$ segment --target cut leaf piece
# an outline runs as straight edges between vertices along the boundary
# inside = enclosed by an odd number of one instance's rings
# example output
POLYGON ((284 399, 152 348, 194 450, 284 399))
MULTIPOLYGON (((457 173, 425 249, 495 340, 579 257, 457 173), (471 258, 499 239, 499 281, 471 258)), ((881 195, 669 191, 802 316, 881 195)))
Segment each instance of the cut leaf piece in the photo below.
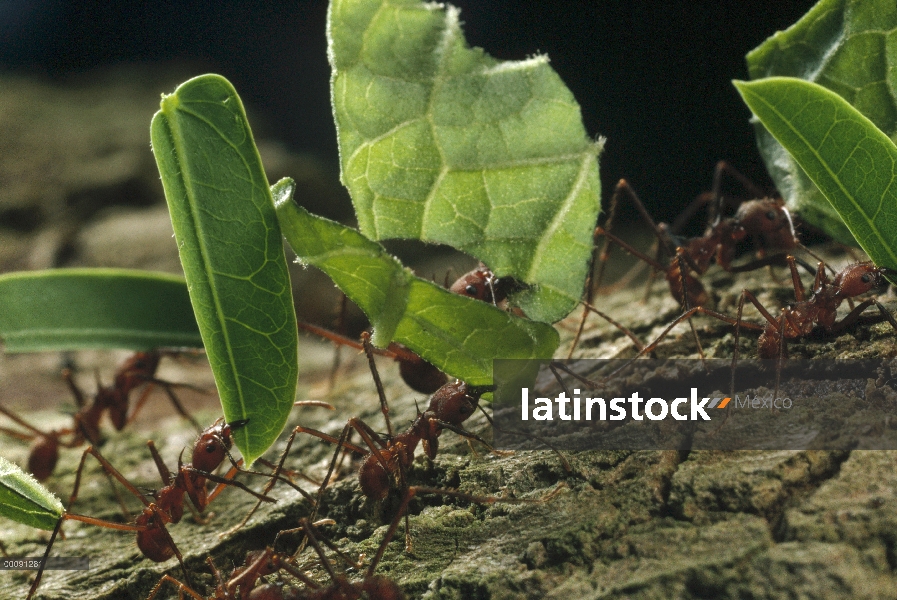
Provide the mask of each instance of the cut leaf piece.
POLYGON ((775 77, 751 82, 734 82, 744 100, 760 121, 789 153, 828 199, 861 247, 878 266, 897 269, 897 146, 868 119, 837 94, 819 85, 794 78, 775 77))
POLYGON ((22 524, 35 528, 52 531, 64 513, 64 508, 60 500, 42 485, 31 475, 22 471, 19 467, 0 456, 0 515, 22 524))
MULTIPOLYGON (((821 0, 809 12, 790 28, 775 34, 747 55, 747 64, 751 79, 779 76, 796 77, 817 83, 837 93, 867 117, 893 140, 897 134, 897 82, 893 75, 893 57, 897 51, 897 6, 892 0, 821 0)), ((822 229, 840 241, 850 244, 854 243, 844 225, 813 183, 777 141, 762 127, 757 125, 758 144, 772 178, 791 209, 799 213, 804 220, 822 229)))
POLYGON ((228 423, 248 418, 249 424, 234 431, 235 442, 249 464, 270 446, 282 430, 294 401, 298 372, 297 356, 298 334, 282 240, 266 177, 240 100, 230 83, 218 75, 204 75, 185 82, 164 99, 152 122, 152 144, 162 179, 191 299, 228 423))
POLYGON ((201 347, 202 343, 183 278, 161 273, 116 269, 61 269, 0 275, 0 336, 8 352, 21 352, 94 348, 116 348, 147 350, 159 347, 201 347))
POLYGON ((433 283, 416 277, 379 244, 368 239, 355 230, 310 213, 293 202, 292 196, 295 184, 287 178, 274 185, 272 191, 284 234, 302 263, 313 265, 328 274, 341 290, 367 314, 373 326, 373 342, 381 347, 393 340, 400 342, 442 370, 473 385, 491 385, 494 358, 551 358, 559 343, 559 335, 550 325, 519 318, 481 301, 453 294, 433 283))
POLYGON ((601 204, 597 157, 602 145, 587 139, 578 104, 543 55, 519 62, 501 62, 467 46, 460 28, 457 8, 411 0, 336 0, 331 3, 328 26, 329 54, 333 68, 332 95, 340 148, 342 179, 353 199, 361 232, 370 239, 409 238, 450 245, 483 261, 500 277, 510 276, 530 286, 510 299, 535 321, 554 322, 566 316, 580 300, 591 254, 593 231, 601 204))

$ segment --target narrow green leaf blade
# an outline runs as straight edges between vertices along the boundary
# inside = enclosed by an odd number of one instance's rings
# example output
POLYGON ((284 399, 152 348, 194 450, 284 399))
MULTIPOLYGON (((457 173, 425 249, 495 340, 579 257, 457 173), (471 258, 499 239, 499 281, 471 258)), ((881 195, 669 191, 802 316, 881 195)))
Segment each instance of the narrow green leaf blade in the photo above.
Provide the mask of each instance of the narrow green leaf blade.
POLYGON ((240 99, 228 81, 217 75, 204 75, 185 82, 162 100, 161 109, 153 119, 151 132, 154 153, 160 170, 194 310, 216 382, 227 422, 248 418, 248 425, 235 431, 235 442, 249 464, 269 447, 283 428, 294 401, 298 372, 297 354, 298 334, 281 234, 266 178, 240 99))
POLYGON ((485 262, 499 276, 511 276, 532 286, 510 298, 532 319, 551 323, 565 317, 580 300, 591 254, 593 230, 601 204, 597 157, 602 145, 587 139, 578 104, 543 55, 519 62, 501 62, 467 46, 459 25, 457 8, 410 0, 336 0, 331 3, 328 25, 329 52, 333 69, 331 89, 339 141, 343 182, 350 190, 362 233, 370 239, 409 238, 451 245, 485 262))
POLYGON ((283 180, 272 187, 277 213, 286 238, 303 263, 313 265, 328 274, 342 291, 365 312, 373 324, 375 345, 383 346, 394 340, 404 344, 440 369, 473 385, 492 384, 492 361, 496 358, 550 358, 559 345, 559 335, 550 325, 516 317, 489 304, 454 294, 428 281, 416 277, 381 246, 351 228, 311 214, 291 201, 294 185, 291 180, 283 180))
POLYGON ((775 77, 751 82, 734 82, 746 104, 776 139, 791 155, 830 202, 862 248, 877 265, 897 269, 897 146, 868 119, 837 94, 819 85, 794 78, 775 77))
MULTIPOLYGON (((891 0, 821 0, 790 28, 775 34, 745 56, 751 79, 779 76, 794 77, 817 83, 835 92, 867 117, 893 140, 897 138, 897 83, 893 71, 893 57, 897 51, 897 5, 891 0)), ((763 127, 758 125, 756 129, 759 147, 771 176, 791 209, 799 213, 802 219, 822 229, 840 241, 853 244, 851 236, 829 203, 823 200, 823 195, 789 154, 763 127)))
POLYGON ((29 474, 22 471, 19 467, 0 456, 0 515, 25 525, 45 530, 53 530, 65 511, 61 501, 29 474))
POLYGON ((24 352, 94 348, 123 348, 137 350, 147 350, 158 347, 201 347, 202 343, 183 278, 161 273, 116 269, 62 269, 56 270, 11 273, 0 275, 0 336, 8 352, 24 352))

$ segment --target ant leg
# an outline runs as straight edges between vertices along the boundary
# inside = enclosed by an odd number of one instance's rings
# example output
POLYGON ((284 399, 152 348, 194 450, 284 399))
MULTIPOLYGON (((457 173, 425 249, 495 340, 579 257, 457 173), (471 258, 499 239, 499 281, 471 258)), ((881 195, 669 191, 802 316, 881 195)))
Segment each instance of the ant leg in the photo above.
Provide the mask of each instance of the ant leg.
POLYGON ((775 387, 773 397, 773 401, 777 398, 780 385, 781 371, 785 356, 785 347, 786 343, 785 326, 786 320, 788 313, 788 309, 783 308, 778 322, 779 338, 779 348, 776 367, 776 372, 775 387))
POLYGON ((179 600, 183 600, 185 592, 195 600, 206 600, 192 589, 185 584, 174 578, 166 574, 158 582, 151 591, 146 600, 153 600, 161 589, 164 583, 168 582, 178 587, 179 600))
POLYGON ((187 384, 177 384, 154 378, 143 378, 150 384, 141 396, 128 418, 127 423, 131 423, 136 417, 139 411, 145 403, 153 389, 153 384, 161 386, 163 388, 177 413, 190 422, 196 431, 201 433, 204 429, 196 420, 185 408, 178 397, 174 392, 173 388, 178 387, 182 387, 207 393, 206 391, 187 384))
POLYGON ((833 324, 827 331, 833 334, 838 334, 846 328, 856 323, 861 315, 869 306, 876 305, 880 312, 884 320, 888 321, 895 330, 897 330, 897 322, 889 311, 879 302, 873 298, 868 298, 859 304, 840 321, 833 324))
MULTIPOLYGON (((341 365, 342 353, 340 344, 335 346, 334 350, 333 359, 329 376, 328 389, 333 390, 335 386, 337 378, 337 374, 341 365)), ((342 293, 338 313, 335 324, 335 328, 340 335, 345 333, 347 308, 348 297, 342 293)))
POLYGON ((436 494, 460 498, 476 504, 493 504, 498 502, 518 504, 542 502, 548 500, 553 497, 555 492, 550 493, 548 497, 538 500, 532 500, 512 498, 502 498, 490 496, 478 496, 455 490, 417 486, 410 486, 406 491, 400 504, 396 515, 393 519, 376 553, 373 557, 366 573, 366 577, 371 577, 384 554, 387 546, 393 538, 403 515, 406 519, 406 552, 410 552, 407 541, 410 537, 410 531, 408 530, 407 509, 411 500, 418 494, 436 494))
MULTIPOLYGON (((790 269, 796 302, 804 302, 806 297, 804 287, 797 270, 794 257, 789 254, 786 258, 790 269)), ((824 276, 823 263, 820 262, 818 268, 816 279, 814 282, 814 290, 818 289, 821 282, 820 278, 824 276)))
MULTIPOLYGON (((617 244, 627 252, 659 271, 667 270, 658 260, 654 260, 643 253, 636 250, 631 246, 610 233, 618 204, 622 195, 626 193, 644 221, 653 232, 660 243, 672 254, 673 250, 672 246, 665 231, 661 230, 648 213, 638 196, 625 179, 621 179, 617 184, 613 193, 608 211, 608 218, 603 226, 596 227, 594 236, 605 235, 605 242, 598 257, 598 270, 594 277, 590 277, 587 291, 586 302, 592 304, 594 297, 594 292, 600 287, 608 260, 610 255, 611 243, 617 244)), ((574 351, 581 336, 588 310, 584 308, 573 344, 570 353, 574 351)))
POLYGON ((100 463, 103 469, 104 475, 109 482, 110 486, 113 491, 126 519, 130 520, 131 516, 118 489, 114 484, 113 477, 117 480, 143 502, 145 506, 149 506, 148 502, 142 494, 129 482, 90 445, 82 454, 79 465, 76 471, 75 481, 72 494, 69 501, 69 508, 72 506, 76 499, 79 489, 82 472, 86 462, 86 458, 88 454, 93 455, 100 463))
MULTIPOLYGON (((573 469, 566 457, 559 449, 542 437, 534 434, 518 432, 497 427, 494 423, 493 419, 487 414, 482 406, 477 406, 481 411, 493 429, 514 435, 518 435, 534 439, 545 446, 557 455, 563 467, 567 473, 572 473, 573 469)), ((565 392, 569 395, 569 392, 553 366, 549 365, 565 392)), ((498 455, 508 455, 513 454, 513 451, 499 451, 491 448, 492 453, 498 455)))
POLYGON ((723 174, 727 174, 735 179, 747 190, 749 194, 755 198, 761 198, 765 196, 764 191, 752 181, 745 176, 725 161, 722 160, 717 162, 714 170, 712 194, 715 201, 714 204, 716 212, 714 218, 718 219, 722 212, 722 204, 723 200, 721 192, 722 180, 723 174))
MULTIPOLYGON (((686 271, 684 270, 686 259, 686 255, 681 247, 677 247, 676 252, 675 259, 677 263, 679 279, 679 283, 682 294, 682 307, 686 312, 691 309, 689 297, 689 287, 686 278, 686 271)), ((702 364, 706 367, 705 355, 696 329, 693 323, 689 317, 688 321, 692 334, 694 340, 696 344, 702 364)), ((700 294, 705 294, 703 287, 695 278, 693 281, 698 288, 700 294)))
POLYGON ((389 416, 389 409, 383 385, 380 378, 374 359, 370 338, 370 334, 365 330, 361 335, 362 344, 367 357, 370 370, 373 377, 380 401, 381 411, 384 416, 387 428, 387 434, 390 439, 394 438, 394 433, 389 416))
MULTIPOLYGON (((627 336, 634 344, 637 350, 641 351, 644 347, 644 344, 627 328, 609 316, 588 303, 583 303, 585 309, 596 314, 601 317, 627 336)), ((571 358, 568 355, 568 360, 571 358)))
MULTIPOLYGON (((334 437, 319 431, 301 426, 296 426, 292 432, 269 481, 262 490, 262 495, 268 495, 278 479, 296 436, 300 433, 306 433, 337 445, 338 449, 346 448, 359 454, 367 454, 367 450, 353 444, 348 443, 347 438, 348 423, 338 439, 334 437)), ((260 506, 262 501, 260 499, 256 504, 239 523, 227 531, 218 536, 222 537, 234 533, 243 527, 260 506)), ((314 506, 312 514, 316 513, 318 504, 335 466, 336 457, 335 455, 325 478, 321 485, 317 500, 313 502, 314 506)))
POLYGON ((75 399, 76 404, 79 409, 81 409, 87 404, 83 393, 74 381, 73 370, 68 368, 62 370, 62 376, 67 384, 75 399))
POLYGON ((740 323, 740 326, 754 330, 763 331, 763 326, 753 323, 742 321, 703 307, 697 306, 688 310, 675 319, 671 324, 667 326, 655 340, 643 348, 638 354, 601 381, 606 381, 620 372, 641 357, 653 351, 660 343, 677 325, 686 320, 690 320, 692 316, 698 313, 707 315, 729 324, 736 326, 740 323))

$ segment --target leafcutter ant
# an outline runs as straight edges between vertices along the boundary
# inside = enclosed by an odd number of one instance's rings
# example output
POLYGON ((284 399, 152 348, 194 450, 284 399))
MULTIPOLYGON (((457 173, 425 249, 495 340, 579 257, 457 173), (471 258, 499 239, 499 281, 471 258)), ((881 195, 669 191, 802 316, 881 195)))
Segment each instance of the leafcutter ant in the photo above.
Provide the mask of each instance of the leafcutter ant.
MULTIPOLYGON (((314 526, 308 520, 303 518, 299 528, 280 533, 299 531, 305 535, 331 579, 331 583, 323 586, 310 578, 293 564, 290 556, 277 552, 270 546, 262 550, 248 552, 243 565, 234 569, 226 581, 209 557, 208 562, 217 582, 215 590, 208 600, 227 599, 252 600, 327 600, 363 598, 382 600, 401 600, 405 597, 399 586, 388 578, 375 575, 374 572, 385 547, 391 539, 392 535, 385 537, 375 558, 369 566, 363 579, 358 582, 349 582, 345 576, 336 572, 324 552, 314 526), (303 584, 303 588, 285 587, 283 582, 273 583, 263 581, 259 584, 262 578, 281 571, 287 573, 303 584)), ((153 600, 166 582, 178 587, 180 599, 186 594, 194 600, 207 600, 194 589, 166 574, 155 586, 146 600, 153 600)), ((332 548, 332 544, 325 541, 332 548)))
MULTIPOLYGON (((338 438, 317 430, 301 426, 294 427, 274 472, 275 476, 267 483, 262 493, 267 495, 275 483, 296 436, 301 433, 306 433, 338 445, 321 488, 320 496, 330 480, 343 449, 351 451, 364 457, 359 473, 359 481, 362 492, 366 497, 376 500, 385 499, 395 482, 402 489, 407 489, 404 480, 404 472, 411 465, 417 445, 422 444, 428 457, 435 458, 438 448, 438 439, 443 430, 447 429, 488 446, 481 438, 463 429, 462 425, 476 410, 480 396, 489 388, 471 386, 458 380, 445 384, 431 396, 427 409, 420 412, 405 432, 395 434, 389 416, 389 410, 382 384, 373 361, 373 352, 368 336, 365 331, 362 337, 380 400, 381 410, 386 422, 387 432, 385 439, 359 418, 351 417, 338 438), (359 432, 365 446, 353 444, 349 439, 353 431, 359 432)), ((235 529, 245 524, 261 503, 257 504, 235 529)))
MULTIPOLYGON (((722 174, 727 171, 744 184, 747 189, 754 191, 754 185, 722 160, 716 168, 712 195, 713 217, 704 234, 695 238, 682 238, 674 235, 677 228, 655 223, 634 191, 624 179, 619 182, 613 194, 605 225, 594 230, 596 237, 603 235, 606 240, 596 259, 597 271, 588 287, 586 304, 592 304, 595 291, 600 286, 613 242, 648 265, 656 272, 664 272, 672 295, 682 306, 686 312, 697 306, 705 306, 709 301, 709 295, 699 279, 714 262, 728 272, 745 272, 765 266, 784 263, 781 253, 802 246, 797 238, 791 215, 780 199, 764 198, 742 202, 733 216, 723 218, 722 199, 719 190, 722 174), (624 195, 629 198, 659 242, 657 258, 652 258, 610 233, 618 202, 624 195), (733 266, 739 244, 748 237, 754 241, 759 258, 739 266, 733 266), (663 264, 660 260, 661 247, 671 256, 669 263, 663 264)), ((589 309, 585 306, 570 353, 575 349, 580 338, 589 309)), ((698 201, 706 204, 707 200, 703 195, 698 201)))
POLYGON ((162 386, 178 413, 190 421, 199 432, 202 428, 186 411, 171 388, 183 385, 175 384, 155 378, 155 374, 161 358, 161 352, 148 352, 136 352, 119 367, 111 386, 98 385, 97 390, 91 402, 87 402, 83 393, 74 382, 71 371, 66 369, 63 375, 75 398, 78 410, 73 419, 73 427, 65 429, 43 432, 6 408, 0 407, 0 412, 32 433, 25 433, 7 428, 0 428, 0 432, 25 440, 33 440, 28 460, 28 468, 39 481, 44 481, 51 475, 58 461, 60 447, 73 448, 80 446, 86 441, 92 444, 101 443, 100 421, 104 413, 108 413, 114 427, 120 431, 134 418, 147 399, 153 385, 162 386), (142 386, 149 384, 132 411, 129 412, 131 393, 142 386), (63 441, 63 436, 69 436, 68 440, 63 441))
POLYGON ((103 527, 137 532, 137 547, 150 561, 163 562, 175 555, 189 580, 181 555, 166 526, 180 521, 184 512, 184 496, 188 497, 197 511, 201 513, 227 485, 237 486, 262 501, 274 502, 271 498, 253 491, 233 478, 241 469, 229 452, 232 445, 231 430, 245 425, 246 420, 227 424, 219 420, 205 429, 194 444, 190 463, 179 465, 174 477, 164 464, 151 441, 148 445, 165 486, 152 494, 153 500, 149 500, 91 445, 84 451, 76 473, 74 486, 69 502, 69 510, 77 499, 83 470, 88 455, 94 456, 104 470, 143 503, 144 509, 132 524, 120 524, 67 513, 59 521, 52 534, 44 555, 44 560, 29 593, 29 599, 36 590, 42 577, 43 567, 64 520, 74 519, 103 527), (223 463, 229 457, 233 465, 226 475, 220 476, 211 473, 223 463), (206 488, 209 480, 218 484, 211 492, 206 488))

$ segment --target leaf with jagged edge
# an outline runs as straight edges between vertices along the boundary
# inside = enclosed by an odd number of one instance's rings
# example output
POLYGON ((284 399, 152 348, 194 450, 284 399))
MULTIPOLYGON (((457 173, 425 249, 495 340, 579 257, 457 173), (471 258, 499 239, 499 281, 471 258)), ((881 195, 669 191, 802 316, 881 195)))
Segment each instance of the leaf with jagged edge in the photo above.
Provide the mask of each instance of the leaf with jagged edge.
POLYGON ((861 247, 878 266, 897 269, 897 146, 868 119, 837 94, 817 84, 794 78, 775 77, 749 82, 734 82, 746 103, 775 139, 779 141, 826 197, 861 247))
POLYGON ((298 372, 298 333, 282 238, 265 174, 240 99, 229 81, 218 75, 203 75, 187 81, 161 100, 161 109, 153 118, 151 130, 153 149, 162 179, 192 303, 227 421, 248 420, 247 426, 234 430, 234 440, 248 465, 269 448, 282 430, 294 403, 298 372))
POLYGON ((96 348, 120 348, 136 350, 148 350, 160 347, 203 347, 189 298, 186 283, 183 278, 163 273, 118 269, 57 269, 53 270, 8 273, 0 276, 0 337, 7 352, 26 352, 96 348))
POLYGON ((597 158, 602 145, 587 138, 578 104, 543 55, 519 62, 502 62, 466 45, 454 7, 408 0, 333 0, 328 17, 329 56, 333 70, 331 90, 341 155, 342 181, 350 191, 362 233, 371 239, 408 238, 450 245, 485 262, 500 277, 512 277, 529 285, 509 299, 535 321, 554 322, 566 316, 580 300, 591 254, 593 231, 601 205, 597 158))
MULTIPOLYGON (((844 98, 893 140, 897 139, 897 81, 893 74, 892 56, 897 52, 897 4, 890 0, 822 0, 788 30, 778 32, 746 55, 750 79, 780 76, 801 78, 822 85, 844 98)), ((816 226, 843 243, 854 244, 852 236, 824 196, 789 154, 762 125, 756 124, 758 145, 771 176, 791 209, 799 213, 802 219, 816 226)))
POLYGON ((416 277, 379 244, 366 238, 356 230, 310 213, 293 202, 294 182, 285 178, 271 187, 284 235, 302 263, 315 266, 330 276, 340 289, 367 314, 373 326, 372 342, 382 346, 393 340, 400 342, 442 370, 473 385, 491 385, 493 360, 497 358, 551 358, 559 343, 558 332, 550 325, 516 317, 487 303, 452 293, 436 284, 416 277))

